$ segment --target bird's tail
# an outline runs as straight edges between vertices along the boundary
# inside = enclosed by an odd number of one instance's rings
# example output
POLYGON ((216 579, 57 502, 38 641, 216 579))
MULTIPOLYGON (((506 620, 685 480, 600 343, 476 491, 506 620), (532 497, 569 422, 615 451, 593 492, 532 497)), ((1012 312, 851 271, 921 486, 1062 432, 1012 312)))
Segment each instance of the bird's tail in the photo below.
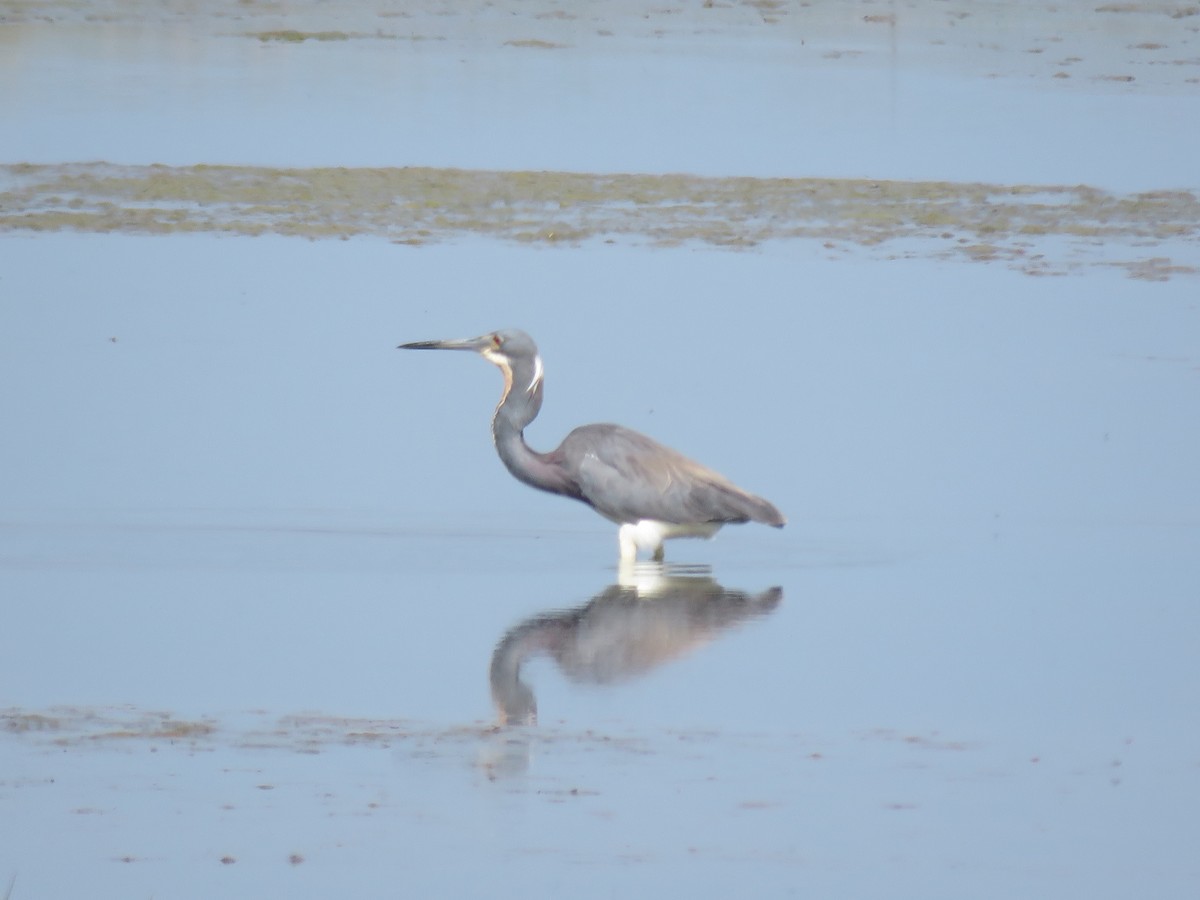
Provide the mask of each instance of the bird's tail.
POLYGON ((748 509, 750 517, 753 521, 779 528, 783 527, 787 521, 783 514, 772 504, 763 498, 752 495, 747 497, 748 509))
POLYGON ((715 480, 711 481, 711 487, 715 488, 723 498, 724 514, 719 520, 738 522, 752 521, 780 528, 786 524, 786 518, 773 504, 761 497, 743 491, 739 488, 723 479, 715 480))

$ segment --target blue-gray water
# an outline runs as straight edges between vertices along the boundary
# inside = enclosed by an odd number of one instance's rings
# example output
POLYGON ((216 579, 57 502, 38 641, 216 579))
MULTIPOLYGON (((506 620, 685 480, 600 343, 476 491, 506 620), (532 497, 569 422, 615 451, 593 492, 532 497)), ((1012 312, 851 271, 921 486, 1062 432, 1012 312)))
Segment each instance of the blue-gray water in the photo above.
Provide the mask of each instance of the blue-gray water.
MULTIPOLYGON (((512 890, 580 895, 1048 896, 1191 896, 1197 887, 1200 522, 1200 325, 1194 273, 1155 282, 1094 265, 1062 277, 1032 277, 997 264, 895 258, 784 241, 747 252, 596 244, 536 249, 471 238, 423 248, 360 240, 5 233, 0 243, 0 590, 5 636, 0 662, 0 885, 23 897, 470 896, 512 890), (495 369, 470 356, 398 354, 400 341, 465 335, 517 325, 538 339, 546 365, 546 407, 527 438, 545 449, 580 422, 617 420, 688 452, 781 506, 788 528, 727 527, 715 541, 669 543, 675 583, 620 588, 614 528, 583 507, 521 487, 495 459, 487 422, 502 385, 495 369), (516 635, 539 634, 518 672, 538 711, 536 725, 501 728, 495 663, 516 635)), ((367 63, 397 66, 409 42, 268 44, 210 34, 192 37, 197 63, 122 29, 70 32, 95 52, 66 59, 50 25, 7 67, 0 102, 18 124, 4 159, 461 165, 1081 181, 1113 187, 1194 187, 1195 99, 1186 68, 1166 86, 945 72, 901 53, 903 84, 956 92, 1006 116, 1005 92, 1040 122, 1050 154, 985 152, 977 127, 939 106, 900 126, 898 145, 855 131, 862 106, 827 103, 810 129, 853 151, 843 171, 824 149, 791 168, 780 147, 732 142, 723 118, 795 129, 805 105, 786 90, 684 93, 687 80, 790 72, 786 31, 751 65, 715 36, 676 49, 487 47, 465 65, 460 42, 418 44, 424 68, 458 75, 383 82, 391 102, 463 112, 428 124, 411 147, 368 101, 367 63), (674 73, 651 81, 686 127, 678 146, 647 140, 617 113, 655 66, 674 73), (1131 156, 1074 152, 1064 110, 1131 143, 1131 156), (506 83, 523 118, 493 141, 467 133, 506 83), (279 99, 281 120, 313 122, 314 144, 241 124, 279 99), (551 139, 590 103, 602 118, 592 138, 551 139), (39 75, 51 63, 94 92, 84 111, 64 85, 39 75), (258 79, 245 95, 220 80, 228 65, 258 79), (1141 159, 1137 143, 1161 132, 1176 140, 1141 159), (1147 121, 1137 135, 1111 124, 1110 111, 1147 121)), ((864 36, 880 59, 856 71, 885 89, 896 62, 864 36)), ((1165 251, 1194 261, 1195 247, 1182 240, 1165 251)))

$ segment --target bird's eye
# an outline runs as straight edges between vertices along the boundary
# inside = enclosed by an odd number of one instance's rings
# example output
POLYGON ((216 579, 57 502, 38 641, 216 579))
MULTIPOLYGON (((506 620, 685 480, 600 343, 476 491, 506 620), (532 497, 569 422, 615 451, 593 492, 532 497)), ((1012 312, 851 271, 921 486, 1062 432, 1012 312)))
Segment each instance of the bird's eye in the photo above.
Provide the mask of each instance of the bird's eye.
POLYGON ((502 344, 502 340, 500 336, 495 333, 492 337, 492 342, 495 348, 499 348, 502 344))

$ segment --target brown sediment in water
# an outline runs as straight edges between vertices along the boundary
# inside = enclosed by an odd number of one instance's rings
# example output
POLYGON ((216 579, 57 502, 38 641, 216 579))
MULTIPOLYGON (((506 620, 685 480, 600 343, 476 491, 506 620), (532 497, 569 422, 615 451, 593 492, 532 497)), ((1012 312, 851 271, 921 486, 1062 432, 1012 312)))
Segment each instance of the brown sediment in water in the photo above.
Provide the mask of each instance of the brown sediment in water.
POLYGON ((1116 194, 1092 187, 808 178, 705 177, 680 174, 602 174, 438 168, 278 168, 235 166, 127 166, 99 163, 0 166, 0 232, 71 231, 140 234, 206 233, 251 236, 271 234, 312 239, 374 237, 414 246, 476 235, 527 244, 631 243, 662 247, 699 244, 740 250, 775 241, 820 241, 829 251, 853 245, 892 257, 915 256, 1005 262, 1032 274, 1058 274, 1080 264, 1089 247, 1117 245, 1128 260, 1108 254, 1100 262, 1125 266, 1140 278, 1195 274, 1193 266, 1175 264, 1156 247, 1163 242, 1196 242, 1200 231, 1200 199, 1187 190, 1116 194))
MULTIPOLYGON (((214 717, 184 718, 165 712, 129 707, 71 707, 34 710, 16 708, 0 709, 0 738, 64 750, 83 750, 114 745, 144 744, 181 747, 191 753, 202 749, 283 750, 313 755, 331 747, 359 747, 397 750, 401 748, 418 755, 512 734, 512 730, 493 722, 477 722, 458 725, 437 725, 405 719, 363 718, 307 713, 273 716, 263 712, 238 714, 223 722, 214 717)), ((643 752, 645 742, 634 738, 542 728, 538 733, 544 742, 596 743, 643 752)), ((258 783, 259 790, 273 790, 274 784, 258 783)))
POLYGON ((48 712, 34 712, 16 709, 0 710, 0 730, 11 735, 35 734, 47 738, 56 745, 63 746, 83 741, 134 740, 161 740, 169 742, 194 742, 212 736, 216 730, 216 723, 211 719, 194 720, 177 718, 169 713, 128 708, 104 709, 89 709, 70 707, 57 707, 48 712))

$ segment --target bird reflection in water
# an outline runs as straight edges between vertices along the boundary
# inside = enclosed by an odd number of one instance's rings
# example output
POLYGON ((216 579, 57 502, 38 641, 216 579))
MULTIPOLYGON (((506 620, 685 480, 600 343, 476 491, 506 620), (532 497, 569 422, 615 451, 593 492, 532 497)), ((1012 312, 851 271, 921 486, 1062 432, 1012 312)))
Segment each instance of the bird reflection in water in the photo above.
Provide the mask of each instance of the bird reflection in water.
POLYGON ((709 567, 686 567, 649 563, 621 567, 621 581, 607 588, 582 607, 539 614, 513 626, 495 647, 490 666, 491 693, 503 725, 535 725, 538 709, 533 691, 521 678, 521 666, 532 657, 550 656, 568 680, 582 684, 607 684, 634 679, 713 640, 742 623, 773 611, 783 598, 779 586, 756 594, 724 588, 711 577, 709 567))

